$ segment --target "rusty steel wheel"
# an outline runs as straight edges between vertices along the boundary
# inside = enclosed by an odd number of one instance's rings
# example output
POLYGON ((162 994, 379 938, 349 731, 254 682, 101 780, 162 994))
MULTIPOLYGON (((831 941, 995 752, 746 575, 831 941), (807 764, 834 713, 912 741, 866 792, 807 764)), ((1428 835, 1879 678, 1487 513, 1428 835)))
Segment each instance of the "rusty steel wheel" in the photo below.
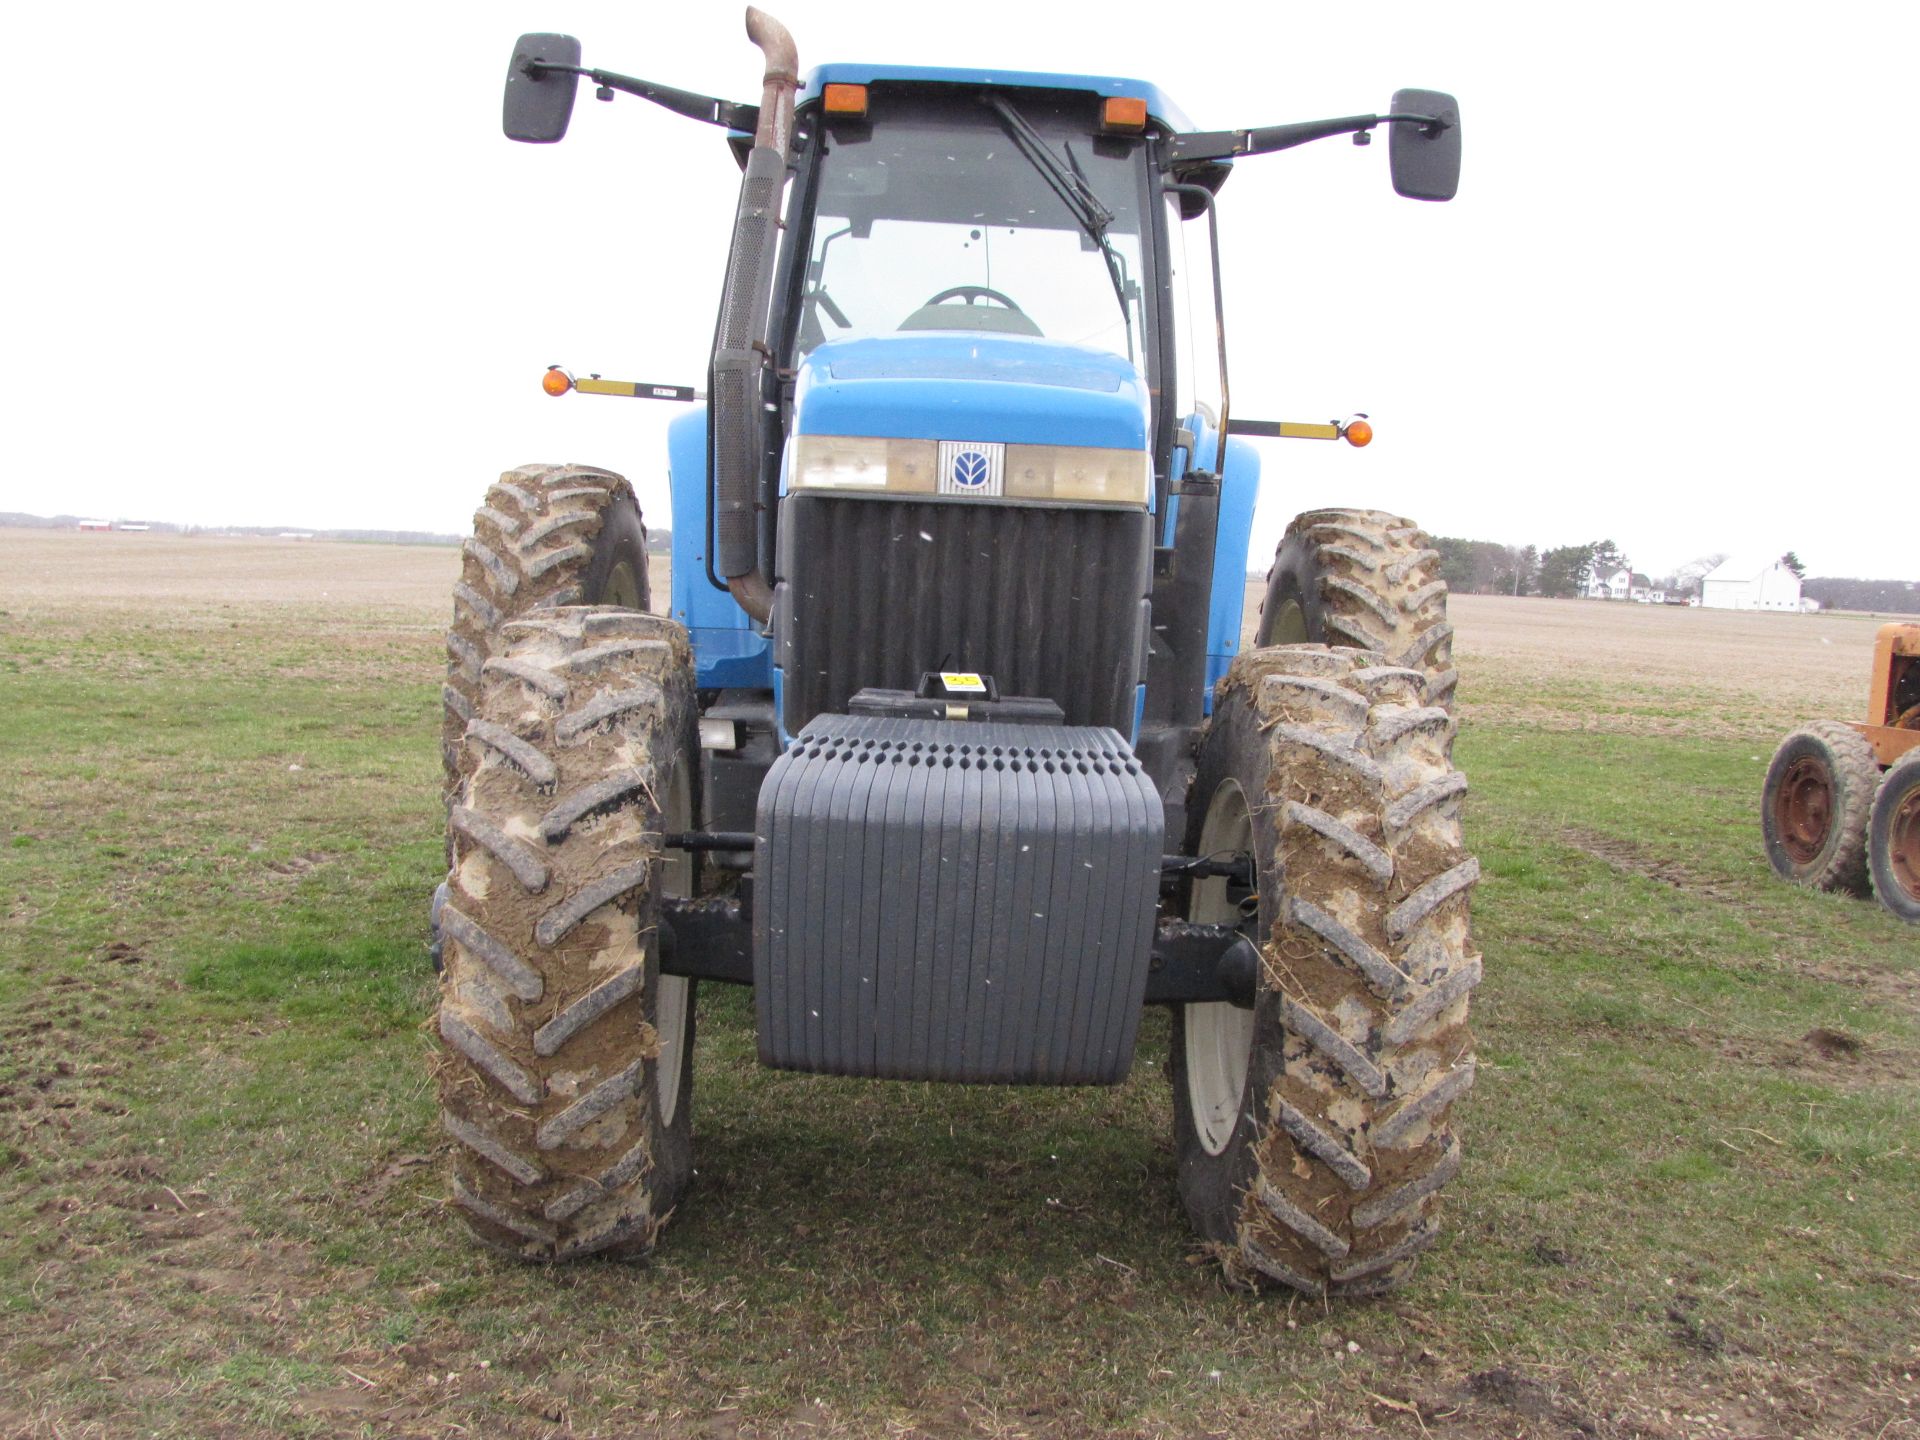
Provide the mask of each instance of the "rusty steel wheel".
POLYGON ((1806 866, 1815 860, 1828 840, 1834 821, 1835 782, 1833 774, 1826 764, 1811 755, 1801 755, 1790 764, 1774 797, 1772 811, 1775 828, 1788 855, 1796 866, 1806 866))
POLYGON ((1819 888, 1864 890, 1866 879, 1866 828, 1878 770, 1871 748, 1858 732, 1839 722, 1820 721, 1788 736, 1774 755, 1763 789, 1762 826, 1769 863, 1784 879, 1819 888))
POLYGON ((1887 771, 1877 790, 1868 827, 1870 867, 1876 895, 1890 912, 1909 923, 1920 923, 1920 749, 1910 752, 1887 771))

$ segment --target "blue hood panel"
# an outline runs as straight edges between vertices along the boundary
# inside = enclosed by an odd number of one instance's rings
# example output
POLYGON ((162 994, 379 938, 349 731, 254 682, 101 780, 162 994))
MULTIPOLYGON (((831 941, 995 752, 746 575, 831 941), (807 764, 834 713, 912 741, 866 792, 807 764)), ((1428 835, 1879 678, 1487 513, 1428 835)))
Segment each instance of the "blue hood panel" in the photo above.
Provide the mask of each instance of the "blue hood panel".
POLYGON ((1137 368, 1112 353, 1039 338, 968 332, 926 331, 826 342, 803 361, 797 384, 793 433, 1092 446, 1145 450, 1148 444, 1149 393, 1137 368))

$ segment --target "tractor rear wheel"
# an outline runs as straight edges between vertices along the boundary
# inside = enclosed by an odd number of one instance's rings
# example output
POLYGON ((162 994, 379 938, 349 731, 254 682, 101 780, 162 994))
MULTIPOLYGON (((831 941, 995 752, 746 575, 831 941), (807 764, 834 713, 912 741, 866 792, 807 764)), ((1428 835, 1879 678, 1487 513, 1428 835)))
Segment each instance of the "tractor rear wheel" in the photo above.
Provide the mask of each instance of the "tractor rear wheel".
POLYGON ((557 605, 602 605, 642 611, 650 608, 645 525, 629 484, 616 473, 580 465, 528 465, 503 473, 474 517, 474 533, 464 546, 461 578, 454 586, 454 611, 446 642, 448 665, 443 695, 443 755, 447 793, 450 799, 471 766, 462 738, 479 702, 482 666, 493 652, 502 626, 514 619, 557 605))
POLYGON ((1189 853, 1252 853, 1255 886, 1244 893, 1223 877, 1193 882, 1188 918, 1213 924, 1250 920, 1264 959, 1253 1008, 1194 1004, 1176 1009, 1171 1056, 1180 1193, 1191 1221, 1236 1284, 1276 1284, 1313 1295, 1370 1295, 1401 1284, 1437 1233, 1437 1195, 1461 1164, 1450 1113, 1475 1076, 1467 1009, 1482 966, 1470 943, 1467 897, 1480 872, 1462 846, 1459 809, 1467 782, 1451 764, 1452 720, 1446 709, 1426 703, 1427 677, 1352 650, 1303 645, 1255 649, 1237 660, 1222 683, 1196 774, 1189 853))
POLYGON ((1776 750, 1765 779, 1762 798, 1762 828, 1768 862, 1783 879, 1821 889, 1845 889, 1864 894, 1867 886, 1866 831, 1879 771, 1871 746, 1857 731, 1838 721, 1819 721, 1789 735, 1776 750))
POLYGON ((541 617, 510 622, 500 636, 504 651, 483 664, 480 700, 464 737, 473 759, 449 816, 455 857, 440 921, 445 954, 435 1029, 443 1045, 437 1086, 444 1128, 454 1141, 452 1203, 483 1243, 525 1259, 558 1260, 599 1252, 647 1251, 691 1178, 692 994, 688 980, 660 975, 657 937, 659 897, 694 892, 692 857, 662 849, 663 833, 692 828, 698 777, 691 656, 684 630, 669 620, 622 610, 557 608, 541 617))
POLYGON ((1873 889, 1883 905, 1896 916, 1910 923, 1920 923, 1920 750, 1912 750, 1882 775, 1873 803, 1868 828, 1868 842, 1873 889))
POLYGON ((1446 616, 1447 585, 1439 578, 1440 555, 1413 521, 1375 510, 1327 509, 1304 512, 1292 521, 1276 551, 1256 633, 1257 646, 1313 643, 1375 651, 1389 664, 1420 670, 1426 677, 1426 703, 1450 706, 1458 676, 1451 663, 1452 627, 1446 616))

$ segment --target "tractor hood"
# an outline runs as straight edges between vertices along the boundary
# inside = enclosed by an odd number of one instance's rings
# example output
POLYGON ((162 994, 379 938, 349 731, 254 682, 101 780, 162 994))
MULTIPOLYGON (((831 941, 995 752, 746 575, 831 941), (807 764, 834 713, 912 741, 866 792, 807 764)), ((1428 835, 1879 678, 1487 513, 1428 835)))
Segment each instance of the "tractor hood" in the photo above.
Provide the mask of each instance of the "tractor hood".
POLYGON ((1149 394, 1140 372, 1127 360, 1109 352, 1041 338, 969 332, 926 331, 831 341, 819 345, 802 361, 796 387, 793 434, 1084 446, 1139 450, 1148 448, 1149 394))

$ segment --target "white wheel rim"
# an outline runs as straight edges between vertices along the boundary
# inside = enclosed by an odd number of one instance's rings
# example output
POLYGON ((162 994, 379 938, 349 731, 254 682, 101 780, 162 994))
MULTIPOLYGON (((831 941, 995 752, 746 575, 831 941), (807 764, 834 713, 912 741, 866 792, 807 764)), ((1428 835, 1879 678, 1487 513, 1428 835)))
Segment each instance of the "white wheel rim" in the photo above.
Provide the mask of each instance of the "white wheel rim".
MULTIPOLYGON (((658 975, 654 1022, 660 1050, 655 1061, 655 1083, 659 1121, 663 1128, 673 1125, 679 1103, 689 1012, 690 983, 685 976, 658 975)), ((660 894, 684 899, 691 896, 693 860, 689 851, 670 852, 662 861, 660 894)), ((665 829, 682 833, 691 828, 690 784, 684 764, 677 769, 669 790, 665 829)))
MULTIPOLYGON (((1185 1005, 1183 1018, 1186 1097, 1194 1129, 1205 1152, 1217 1156, 1227 1149, 1239 1121, 1249 1068, 1254 1028, 1253 1011, 1224 1002, 1185 1005)), ((1220 785, 1210 803, 1199 844, 1201 855, 1252 852, 1252 819, 1244 792, 1231 778, 1220 785)), ((1188 917, 1194 923, 1237 924, 1241 917, 1229 894, 1225 876, 1194 881, 1188 917)))

